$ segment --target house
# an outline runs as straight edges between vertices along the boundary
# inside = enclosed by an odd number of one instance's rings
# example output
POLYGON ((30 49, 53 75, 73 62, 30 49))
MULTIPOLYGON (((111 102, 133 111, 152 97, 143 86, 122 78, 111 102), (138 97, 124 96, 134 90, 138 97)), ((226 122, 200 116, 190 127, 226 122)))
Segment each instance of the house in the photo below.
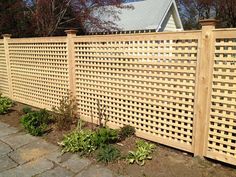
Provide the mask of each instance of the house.
MULTIPOLYGON (((120 31, 154 31, 158 32, 169 31, 179 31, 183 30, 182 22, 181 21, 178 10, 175 0, 127 0, 124 2, 134 8, 129 8, 119 9, 115 7, 118 14, 119 19, 109 19, 112 18, 108 15, 102 15, 99 17, 104 19, 102 20, 110 20, 114 22, 119 30, 120 31)), ((98 33, 103 31, 98 29, 94 29, 90 28, 89 31, 94 33, 94 32, 98 33)), ((100 11, 99 14, 103 14, 100 11)))

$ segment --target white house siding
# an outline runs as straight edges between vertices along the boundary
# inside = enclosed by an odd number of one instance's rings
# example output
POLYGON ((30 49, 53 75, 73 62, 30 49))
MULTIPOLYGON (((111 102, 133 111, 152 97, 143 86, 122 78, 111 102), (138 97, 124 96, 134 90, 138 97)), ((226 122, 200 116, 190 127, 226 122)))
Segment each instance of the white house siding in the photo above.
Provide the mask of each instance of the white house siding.
POLYGON ((171 14, 166 25, 164 29, 164 31, 176 31, 177 29, 177 28, 174 18, 173 14, 171 14))

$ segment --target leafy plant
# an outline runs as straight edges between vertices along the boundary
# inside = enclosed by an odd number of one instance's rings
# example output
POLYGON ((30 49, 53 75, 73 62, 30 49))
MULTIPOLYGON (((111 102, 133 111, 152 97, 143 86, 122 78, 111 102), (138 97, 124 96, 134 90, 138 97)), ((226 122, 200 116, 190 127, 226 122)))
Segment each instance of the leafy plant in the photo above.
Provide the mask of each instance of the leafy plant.
POLYGON ((89 130, 83 130, 79 131, 75 131, 66 136, 65 136, 63 141, 58 144, 63 147, 62 153, 69 152, 73 152, 71 153, 77 152, 81 152, 81 154, 87 154, 92 152, 96 150, 97 149, 97 145, 94 141, 95 132, 93 132, 89 130))
POLYGON ((44 109, 43 110, 37 111, 33 111, 28 113, 22 117, 20 121, 24 127, 31 135, 36 136, 40 136, 44 134, 46 130, 51 119, 51 117, 49 113, 44 109))
POLYGON ((114 142, 118 139, 118 136, 117 131, 107 128, 102 128, 95 132, 90 130, 85 130, 81 129, 81 123, 79 123, 78 126, 79 128, 75 129, 77 130, 73 132, 68 135, 65 136, 63 141, 58 144, 63 147, 62 151, 63 153, 68 152, 72 152, 72 153, 76 152, 80 152, 83 156, 83 154, 88 154, 94 151, 98 148, 103 146, 109 143, 114 142))
POLYGON ((94 140, 98 146, 102 146, 102 145, 116 142, 118 139, 118 134, 117 130, 115 130, 108 128, 101 128, 97 130, 96 135, 94 138, 94 140))
POLYGON ((129 153, 127 159, 130 164, 132 164, 136 162, 139 165, 143 166, 145 164, 145 160, 151 160, 152 158, 152 156, 151 155, 155 147, 155 145, 153 144, 148 143, 142 140, 136 142, 137 150, 135 151, 129 151, 129 153))
POLYGON ((61 101, 60 99, 60 105, 57 107, 53 107, 52 109, 54 113, 53 116, 54 119, 56 120, 58 129, 61 130, 65 130, 70 129, 71 125, 76 117, 77 107, 76 103, 76 99, 72 97, 72 96, 71 92, 67 97, 63 97, 61 101))
POLYGON ((120 129, 119 134, 119 138, 120 140, 124 140, 126 138, 131 136, 135 134, 135 128, 129 125, 126 125, 120 129))
POLYGON ((108 163, 113 161, 119 158, 120 156, 120 151, 118 149, 111 145, 105 145, 101 147, 98 151, 97 157, 97 161, 100 161, 107 164, 108 163))
POLYGON ((22 110, 23 113, 26 114, 32 112, 32 108, 27 106, 25 106, 22 110))
POLYGON ((6 97, 2 97, 2 95, 0 92, 0 114, 6 114, 10 109, 13 105, 13 101, 10 99, 6 97))

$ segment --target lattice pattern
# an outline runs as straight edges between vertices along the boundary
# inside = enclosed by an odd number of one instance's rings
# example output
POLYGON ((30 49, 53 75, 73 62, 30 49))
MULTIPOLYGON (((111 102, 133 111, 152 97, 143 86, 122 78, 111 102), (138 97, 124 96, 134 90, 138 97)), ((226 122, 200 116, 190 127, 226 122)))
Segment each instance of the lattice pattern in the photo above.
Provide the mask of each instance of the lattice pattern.
MULTIPOLYGON (((178 38, 170 37, 166 34, 158 35, 155 34, 142 38, 138 35, 126 36, 109 36, 93 38, 87 37, 75 39, 77 95, 81 115, 87 117, 91 117, 91 109, 94 117, 97 117, 97 101, 106 106, 107 115, 109 115, 109 122, 120 126, 127 124, 134 126, 138 131, 149 135, 154 136, 158 139, 163 139, 165 144, 172 145, 176 142, 175 147, 191 151, 192 140, 193 114, 196 64, 197 56, 198 39, 186 35, 185 38, 178 38)), ((195 37, 199 36, 196 32, 195 37)))
POLYGON ((69 80, 68 75, 67 45, 67 44, 65 39, 59 41, 54 38, 50 39, 49 38, 41 42, 40 39, 30 40, 22 40, 12 39, 9 45, 10 58, 11 72, 12 82, 13 96, 15 100, 38 107, 50 109, 54 106, 58 105, 60 99, 68 93, 69 86, 68 83, 69 80))
POLYGON ((209 129, 208 150, 209 152, 213 152, 225 155, 229 157, 235 158, 236 163, 236 38, 223 39, 217 38, 216 41, 216 48, 214 62, 213 85, 212 94, 212 98, 211 113, 209 129))
POLYGON ((9 91, 8 80, 7 65, 5 56, 5 52, 3 40, 0 40, 0 93, 1 93, 6 96, 9 96, 9 91))

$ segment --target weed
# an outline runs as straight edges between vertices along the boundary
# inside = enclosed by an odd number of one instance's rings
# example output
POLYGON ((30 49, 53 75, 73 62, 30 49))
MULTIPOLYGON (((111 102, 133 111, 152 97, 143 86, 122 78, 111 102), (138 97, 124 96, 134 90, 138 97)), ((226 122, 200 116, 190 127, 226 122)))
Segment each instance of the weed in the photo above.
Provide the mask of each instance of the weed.
POLYGON ((129 125, 126 125, 120 129, 119 134, 119 140, 123 140, 126 139, 126 138, 131 136, 135 134, 135 128, 129 125))
POLYGON ((98 124, 100 128, 105 127, 107 126, 108 118, 107 114, 106 113, 106 106, 102 106, 100 103, 100 100, 97 101, 98 116, 98 122, 99 120, 98 124), (104 124, 103 126, 102 121, 104 118, 104 124))
POLYGON ((81 130, 82 132, 82 128, 85 126, 85 122, 83 120, 79 119, 77 123, 77 125, 76 130, 80 132, 81 130))
POLYGON ((23 113, 26 114, 32 112, 32 108, 27 106, 25 106, 22 110, 23 113))
POLYGON ((10 99, 6 97, 2 97, 2 95, 0 92, 0 116, 2 114, 6 114, 10 109, 13 105, 13 101, 10 99))
POLYGON ((127 159, 130 164, 132 164, 136 162, 139 165, 143 166, 145 164, 145 160, 151 160, 152 158, 151 154, 153 151, 155 147, 155 145, 153 144, 148 143, 142 140, 136 142, 137 150, 135 151, 129 151, 129 153, 127 159))
POLYGON ((43 110, 30 112, 23 116, 20 121, 24 127, 31 135, 36 136, 40 136, 44 134, 46 130, 51 119, 51 117, 49 113, 44 109, 43 110))
POLYGON ((70 92, 69 96, 61 98, 63 99, 61 101, 60 99, 60 104, 58 107, 54 107, 52 108, 53 112, 54 112, 53 117, 55 120, 57 124, 58 129, 61 130, 65 130, 70 129, 71 125, 72 125, 73 121, 76 117, 77 107, 76 103, 76 99, 72 97, 72 95, 70 92))
POLYGON ((96 135, 94 138, 95 138, 94 140, 98 146, 102 146, 102 145, 116 142, 118 139, 118 134, 117 130, 115 130, 108 128, 101 128, 97 130, 96 135))
POLYGON ((97 161, 99 161, 107 164, 108 163, 113 161, 119 158, 120 156, 120 151, 118 149, 111 145, 105 145, 101 147, 98 151, 97 157, 97 161))

